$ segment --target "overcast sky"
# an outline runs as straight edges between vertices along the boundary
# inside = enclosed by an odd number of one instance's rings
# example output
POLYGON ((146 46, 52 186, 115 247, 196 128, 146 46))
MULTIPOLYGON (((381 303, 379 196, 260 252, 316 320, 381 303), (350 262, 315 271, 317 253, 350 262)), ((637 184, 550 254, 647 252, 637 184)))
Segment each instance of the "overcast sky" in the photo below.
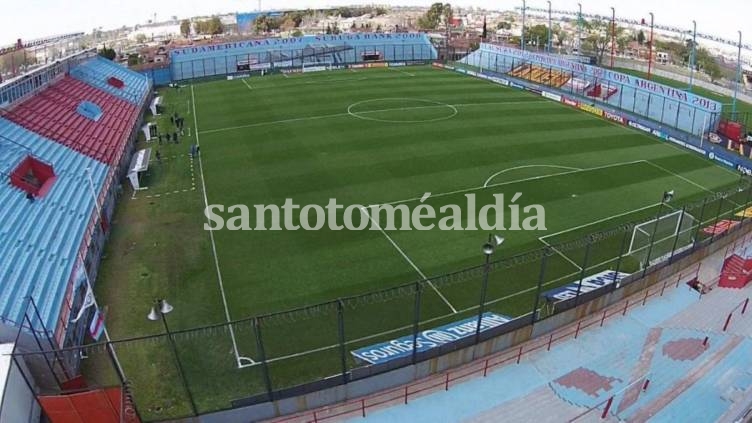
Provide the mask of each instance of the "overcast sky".
MULTIPOLYGON (((232 12, 245 12, 257 10, 259 0, 50 0, 19 0, 3 6, 0 21, 0 46, 13 43, 17 38, 30 39, 68 32, 90 32, 93 28, 101 26, 106 29, 146 22, 155 12, 159 21, 175 15, 181 18, 190 16, 232 12)), ((634 18, 647 17, 650 11, 655 12, 656 22, 690 28, 692 19, 698 20, 698 31, 715 34, 725 38, 736 39, 738 29, 750 32, 745 42, 752 40, 752 27, 749 23, 752 12, 752 0, 579 0, 586 12, 610 15, 610 7, 614 6, 619 16, 634 18)), ((320 8, 330 6, 361 4, 416 5, 428 6, 434 1, 408 0, 262 0, 262 10, 279 9, 320 8)), ((521 1, 495 0, 449 0, 453 5, 462 7, 475 6, 497 10, 509 10, 521 5, 521 1)), ((553 8, 576 10, 578 0, 552 0, 553 8)), ((545 0, 528 0, 528 7, 548 7, 545 0)))

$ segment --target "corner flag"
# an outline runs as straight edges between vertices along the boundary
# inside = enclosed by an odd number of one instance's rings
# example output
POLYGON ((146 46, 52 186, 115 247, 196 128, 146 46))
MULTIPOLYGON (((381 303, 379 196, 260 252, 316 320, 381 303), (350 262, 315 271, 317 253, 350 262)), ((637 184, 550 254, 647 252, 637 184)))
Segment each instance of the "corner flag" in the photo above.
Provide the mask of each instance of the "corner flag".
POLYGON ((77 315, 70 323, 76 323, 83 315, 86 309, 90 307, 95 304, 94 295, 90 285, 87 283, 87 290, 81 307, 77 315))
POLYGON ((102 335, 104 331, 104 316, 98 308, 97 308, 89 328, 89 332, 92 337, 97 342, 102 335))

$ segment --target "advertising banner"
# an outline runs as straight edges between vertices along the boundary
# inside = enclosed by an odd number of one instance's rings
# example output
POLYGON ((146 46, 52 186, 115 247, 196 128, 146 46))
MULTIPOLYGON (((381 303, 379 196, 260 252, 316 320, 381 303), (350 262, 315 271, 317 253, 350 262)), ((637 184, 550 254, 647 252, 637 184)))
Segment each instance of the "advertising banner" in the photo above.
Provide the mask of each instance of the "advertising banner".
MULTIPOLYGON (((415 340, 416 349, 418 353, 423 352, 476 334, 478 317, 471 317, 433 329, 420 331, 415 340)), ((352 355, 358 359, 371 364, 381 364, 399 358, 410 356, 413 352, 413 336, 409 335, 400 338, 351 351, 352 355)), ((481 320, 481 332, 510 322, 511 318, 486 311, 481 320)))

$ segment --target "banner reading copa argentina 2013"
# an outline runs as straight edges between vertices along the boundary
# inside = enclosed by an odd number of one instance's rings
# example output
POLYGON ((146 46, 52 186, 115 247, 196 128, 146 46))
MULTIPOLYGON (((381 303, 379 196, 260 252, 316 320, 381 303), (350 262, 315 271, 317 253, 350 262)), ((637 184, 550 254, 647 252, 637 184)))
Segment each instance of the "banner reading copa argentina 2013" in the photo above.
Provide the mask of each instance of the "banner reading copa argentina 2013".
POLYGON ((711 112, 721 112, 722 104, 687 91, 623 73, 566 59, 562 57, 531 51, 525 51, 515 48, 482 43, 481 50, 527 61, 545 66, 555 67, 567 72, 573 72, 625 85, 630 85, 644 91, 652 92, 679 102, 711 112))
MULTIPOLYGON (((474 335, 477 329, 478 317, 472 317, 429 330, 425 330, 418 333, 415 342, 417 353, 419 353, 474 335)), ((409 335, 400 338, 351 351, 353 356, 370 364, 381 364, 396 359, 409 356, 413 353, 413 336, 409 335)), ((509 317, 489 312, 485 312, 481 320, 481 331, 483 331, 500 326, 510 321, 509 317)))

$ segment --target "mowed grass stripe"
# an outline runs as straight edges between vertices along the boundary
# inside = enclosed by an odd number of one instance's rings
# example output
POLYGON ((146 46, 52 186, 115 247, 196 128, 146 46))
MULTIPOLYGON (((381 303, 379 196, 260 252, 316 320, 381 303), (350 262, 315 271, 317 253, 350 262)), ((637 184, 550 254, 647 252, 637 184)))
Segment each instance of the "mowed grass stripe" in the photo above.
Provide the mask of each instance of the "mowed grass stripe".
MULTIPOLYGON (((301 88, 293 98, 274 95, 270 88, 263 96, 247 90, 235 100, 212 92, 214 85, 230 92, 230 81, 197 87, 200 127, 220 128, 221 115, 231 113, 225 120, 240 123, 340 113, 350 104, 367 99, 415 97, 455 104, 483 102, 525 101, 519 104, 466 107, 454 119, 426 124, 387 124, 363 121, 347 116, 311 121, 299 121, 202 135, 209 194, 225 203, 278 203, 287 197, 321 204, 333 196, 347 203, 373 203, 481 185, 492 173, 522 164, 547 163, 585 168, 614 162, 677 156, 677 164, 699 170, 709 164, 655 142, 651 138, 613 126, 596 118, 528 94, 439 71, 426 70, 428 77, 406 78, 398 74, 373 84, 352 84, 301 88)), ((271 309, 275 306, 304 304, 338 295, 358 293, 359 289, 385 287, 412 279, 414 273, 403 264, 389 261, 396 256, 384 239, 367 231, 354 233, 336 232, 302 233, 262 232, 239 234, 224 231, 217 236, 230 252, 231 272, 239 281, 252 280, 258 291, 250 301, 241 295, 236 301, 241 310, 271 309), (289 286, 284 293, 273 294, 278 285, 289 286), (297 269, 294 275, 287 275, 282 269, 297 269), (292 244, 291 260, 284 258, 292 244)), ((631 195, 618 199, 643 205, 656 202, 653 198, 665 185, 678 186, 673 176, 657 172, 632 172, 620 177, 597 178, 610 183, 601 194, 587 192, 599 190, 584 183, 577 200, 559 196, 573 194, 550 180, 548 184, 514 188, 529 190, 524 195, 562 211, 556 227, 560 229, 603 218, 606 213, 623 213, 627 208, 600 204, 624 191, 631 195), (644 198, 630 194, 644 191, 644 198)), ((453 259, 439 251, 435 254, 446 265, 430 268, 456 270, 455 265, 473 264, 477 245, 453 259)), ((452 253, 470 244, 430 241, 452 253)), ((721 183, 723 173, 711 167, 703 182, 721 183)), ((518 236, 518 246, 532 247, 538 236, 518 236)), ((683 195, 695 195, 694 187, 679 186, 683 195)), ((419 236, 414 246, 407 245, 407 255, 422 243, 419 236)), ((483 234, 463 233, 469 242, 483 234)), ((254 86, 268 82, 261 78, 254 86)))

